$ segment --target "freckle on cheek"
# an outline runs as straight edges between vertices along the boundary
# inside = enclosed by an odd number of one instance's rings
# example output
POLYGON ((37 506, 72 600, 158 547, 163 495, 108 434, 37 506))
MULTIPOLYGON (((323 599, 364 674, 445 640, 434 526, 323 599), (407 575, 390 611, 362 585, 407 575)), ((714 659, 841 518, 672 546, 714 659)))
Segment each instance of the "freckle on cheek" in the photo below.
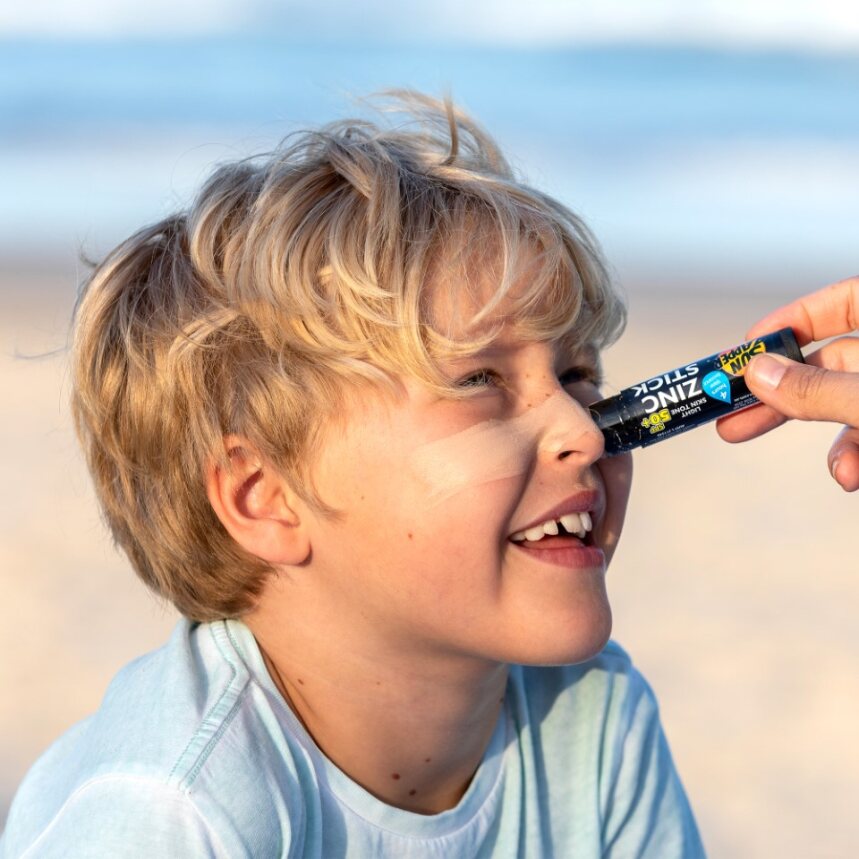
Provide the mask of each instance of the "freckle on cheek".
POLYGON ((304 681, 300 678, 297 678, 297 682, 301 685, 304 685, 304 681))
POLYGON ((413 533, 409 532, 408 535, 408 539, 411 540, 413 539, 413 533))
POLYGON ((393 773, 391 777, 395 780, 399 780, 400 778, 400 774, 398 773, 393 773))

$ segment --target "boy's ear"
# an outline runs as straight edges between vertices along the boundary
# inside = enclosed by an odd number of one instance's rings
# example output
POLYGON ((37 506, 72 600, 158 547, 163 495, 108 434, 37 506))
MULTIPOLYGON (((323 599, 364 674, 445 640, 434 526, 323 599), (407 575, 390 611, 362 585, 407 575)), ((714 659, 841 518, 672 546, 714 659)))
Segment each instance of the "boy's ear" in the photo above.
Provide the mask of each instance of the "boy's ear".
POLYGON ((245 550, 267 562, 277 565, 299 565, 310 555, 309 538, 294 507, 294 496, 280 474, 263 462, 258 452, 247 439, 237 436, 226 436, 224 441, 231 465, 231 469, 224 469, 214 462, 209 463, 206 475, 207 494, 213 510, 227 531, 245 550))

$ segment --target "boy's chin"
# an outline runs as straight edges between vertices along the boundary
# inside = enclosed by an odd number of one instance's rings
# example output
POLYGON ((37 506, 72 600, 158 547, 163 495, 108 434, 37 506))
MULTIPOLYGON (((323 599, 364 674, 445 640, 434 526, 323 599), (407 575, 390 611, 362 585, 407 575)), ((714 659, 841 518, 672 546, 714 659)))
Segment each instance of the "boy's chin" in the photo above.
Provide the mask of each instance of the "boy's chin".
POLYGON ((577 622, 573 628, 565 629, 552 629, 547 625, 535 633, 518 658, 509 661, 517 664, 537 666, 556 666, 582 663, 598 655, 604 648, 610 639, 612 628, 612 614, 608 602, 599 609, 595 609, 591 615, 583 621, 577 622))

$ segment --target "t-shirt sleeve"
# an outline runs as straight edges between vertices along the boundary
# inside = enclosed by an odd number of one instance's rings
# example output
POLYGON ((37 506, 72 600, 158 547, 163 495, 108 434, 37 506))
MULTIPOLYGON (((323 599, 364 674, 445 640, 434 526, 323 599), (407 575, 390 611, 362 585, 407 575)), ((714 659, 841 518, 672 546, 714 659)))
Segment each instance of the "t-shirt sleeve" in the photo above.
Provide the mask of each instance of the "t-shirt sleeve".
MULTIPOLYGON (((119 859, 151 859, 155 857, 223 857, 227 855, 217 835, 201 815, 188 795, 161 782, 128 776, 106 776, 88 781, 75 791, 33 843, 19 846, 22 851, 14 853, 14 859, 119 859)), ((13 855, 7 852, 4 859, 13 859, 13 855)))
POLYGON ((619 735, 613 778, 609 788, 608 804, 603 833, 604 859, 697 859, 706 855, 686 795, 676 770, 660 720, 657 702, 648 684, 638 672, 631 670, 621 723, 624 728, 619 735))

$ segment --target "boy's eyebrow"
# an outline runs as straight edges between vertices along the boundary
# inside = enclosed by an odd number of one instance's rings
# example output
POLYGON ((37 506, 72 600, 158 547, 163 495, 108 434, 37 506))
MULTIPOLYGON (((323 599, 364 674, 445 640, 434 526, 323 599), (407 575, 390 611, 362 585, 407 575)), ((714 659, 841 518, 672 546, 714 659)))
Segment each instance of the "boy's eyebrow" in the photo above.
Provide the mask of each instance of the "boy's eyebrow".
POLYGON ((456 364, 472 361, 494 356, 505 351, 505 347, 492 344, 474 353, 466 355, 456 355, 441 353, 437 355, 437 359, 445 363, 456 364))
POLYGON ((593 364, 599 364, 600 360, 600 351, 594 343, 590 342, 581 345, 575 353, 575 356, 593 364))
MULTIPOLYGON (((555 344, 555 354, 557 360, 569 360, 576 359, 594 364, 599 362, 599 351, 593 343, 584 343, 572 352, 562 340, 557 340, 555 344)), ((449 355, 443 355, 439 356, 442 362, 456 365, 468 362, 494 357, 509 351, 513 347, 502 344, 490 344, 482 349, 470 355, 453 356, 449 355)))

